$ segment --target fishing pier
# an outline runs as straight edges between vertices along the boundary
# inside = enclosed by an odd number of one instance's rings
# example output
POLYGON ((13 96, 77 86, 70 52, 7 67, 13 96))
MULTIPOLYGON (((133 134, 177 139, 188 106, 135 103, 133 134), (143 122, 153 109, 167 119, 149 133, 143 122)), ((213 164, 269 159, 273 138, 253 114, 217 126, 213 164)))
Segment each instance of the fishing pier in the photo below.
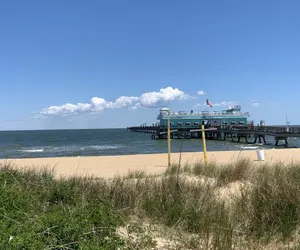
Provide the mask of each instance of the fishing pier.
MULTIPOLYGON (((206 129, 213 128, 213 130, 209 130, 205 132, 206 139, 215 140, 225 141, 229 139, 234 142, 243 142, 251 144, 258 143, 256 142, 267 144, 266 140, 266 136, 270 136, 274 137, 275 142, 275 146, 279 146, 279 141, 281 145, 288 146, 288 137, 300 137, 300 126, 287 127, 283 126, 263 126, 259 125, 257 126, 249 125, 246 126, 205 126, 206 129)), ((127 130, 131 132, 147 133, 150 134, 152 139, 167 139, 167 126, 155 125, 151 126, 142 126, 128 127, 127 130)), ((192 126, 189 128, 178 128, 180 127, 172 128, 171 126, 170 135, 171 139, 193 139, 202 138, 201 128, 198 126, 192 126)))

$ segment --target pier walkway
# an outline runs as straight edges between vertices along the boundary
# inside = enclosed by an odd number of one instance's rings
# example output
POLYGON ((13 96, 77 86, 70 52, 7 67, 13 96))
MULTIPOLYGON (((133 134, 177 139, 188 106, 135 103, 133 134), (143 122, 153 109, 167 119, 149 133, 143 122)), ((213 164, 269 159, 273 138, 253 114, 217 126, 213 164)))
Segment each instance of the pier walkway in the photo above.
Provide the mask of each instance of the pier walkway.
MULTIPOLYGON (((287 146, 289 137, 300 137, 300 126, 287 127, 281 126, 216 126, 216 130, 210 131, 205 132, 207 139, 226 140, 230 137, 232 141, 240 142, 242 140, 247 143, 255 143, 259 141, 259 143, 266 143, 265 136, 273 136, 275 141, 275 145, 278 147, 279 141, 284 141, 284 145, 287 146), (250 138, 253 138, 253 142, 249 142, 250 138)), ((151 134, 151 139, 167 139, 167 127, 161 126, 138 126, 134 127, 128 127, 127 130, 132 132, 147 133, 151 134)), ((202 138, 201 130, 199 133, 199 127, 190 126, 192 127, 188 127, 180 128, 181 127, 173 128, 171 126, 171 139, 175 138, 179 139, 183 138, 187 139, 194 138, 202 138)))

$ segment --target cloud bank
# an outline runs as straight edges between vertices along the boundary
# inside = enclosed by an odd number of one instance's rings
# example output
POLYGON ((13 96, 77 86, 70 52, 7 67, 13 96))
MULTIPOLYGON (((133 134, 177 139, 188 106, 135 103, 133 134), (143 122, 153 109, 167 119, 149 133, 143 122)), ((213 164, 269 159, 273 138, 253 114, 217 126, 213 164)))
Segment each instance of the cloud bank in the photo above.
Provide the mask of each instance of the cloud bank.
POLYGON ((142 107, 152 108, 155 107, 159 107, 163 106, 171 101, 178 100, 183 100, 188 98, 188 95, 187 95, 182 91, 178 89, 173 89, 172 87, 168 87, 164 89, 162 89, 161 88, 159 92, 153 92, 145 93, 140 96, 139 101, 142 107))
POLYGON ((168 86, 170 87, 160 89, 160 92, 153 92, 143 93, 140 97, 132 96, 122 96, 118 98, 114 101, 108 101, 104 99, 99 97, 92 97, 89 103, 79 103, 75 104, 67 103, 60 106, 51 106, 42 110, 40 113, 43 115, 54 116, 66 116, 83 113, 100 113, 106 110, 116 109, 123 108, 127 108, 136 109, 140 107, 148 108, 152 108, 161 107, 167 105, 169 102, 177 100, 184 100, 190 97, 182 91, 177 88, 175 88, 168 86))

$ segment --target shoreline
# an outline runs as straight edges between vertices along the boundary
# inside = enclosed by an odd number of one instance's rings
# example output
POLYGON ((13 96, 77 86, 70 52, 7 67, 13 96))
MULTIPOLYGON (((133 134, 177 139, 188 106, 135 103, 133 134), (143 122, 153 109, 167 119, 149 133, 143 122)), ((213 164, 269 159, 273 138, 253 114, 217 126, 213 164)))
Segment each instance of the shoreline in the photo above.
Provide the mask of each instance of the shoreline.
MULTIPOLYGON (((167 153, 159 153, 157 154, 144 154, 108 156, 85 156, 65 157, 31 158, 7 159, 0 159, 0 164, 11 163, 18 168, 29 168, 37 170, 43 167, 55 168, 55 175, 59 177, 84 176, 91 175, 98 177, 110 178, 116 175, 124 175, 131 171, 144 171, 149 174, 162 174, 167 168, 167 153)), ((265 158, 265 161, 258 161, 256 150, 221 151, 211 151, 207 152, 208 160, 221 164, 229 163, 238 159, 239 158, 248 158, 255 163, 275 163, 279 161, 290 162, 300 162, 300 149, 296 148, 289 148, 285 149, 263 149, 265 158)), ((181 164, 189 163, 192 164, 203 160, 203 152, 181 152, 181 164)), ((180 155, 180 153, 171 153, 171 163, 178 163, 180 155)))

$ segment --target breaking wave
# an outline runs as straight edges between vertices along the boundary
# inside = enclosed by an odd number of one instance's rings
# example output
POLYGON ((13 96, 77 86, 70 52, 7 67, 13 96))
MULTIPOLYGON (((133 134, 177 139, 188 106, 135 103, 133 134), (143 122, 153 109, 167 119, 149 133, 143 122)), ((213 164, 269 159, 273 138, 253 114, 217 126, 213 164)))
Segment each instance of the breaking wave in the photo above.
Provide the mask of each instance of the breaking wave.
POLYGON ((44 152, 44 148, 35 148, 37 149, 31 148, 33 149, 26 149, 18 150, 19 152, 28 153, 35 153, 44 152))
POLYGON ((239 148, 244 149, 249 149, 247 150, 254 149, 252 150, 257 149, 260 147, 256 146, 242 146, 239 148))
POLYGON ((60 152, 69 152, 88 151, 95 151, 114 150, 119 148, 122 146, 116 145, 88 145, 84 146, 76 145, 72 145, 70 146, 48 147, 39 147, 25 148, 18 150, 19 152, 26 153, 36 153, 53 152, 51 153, 60 152))

